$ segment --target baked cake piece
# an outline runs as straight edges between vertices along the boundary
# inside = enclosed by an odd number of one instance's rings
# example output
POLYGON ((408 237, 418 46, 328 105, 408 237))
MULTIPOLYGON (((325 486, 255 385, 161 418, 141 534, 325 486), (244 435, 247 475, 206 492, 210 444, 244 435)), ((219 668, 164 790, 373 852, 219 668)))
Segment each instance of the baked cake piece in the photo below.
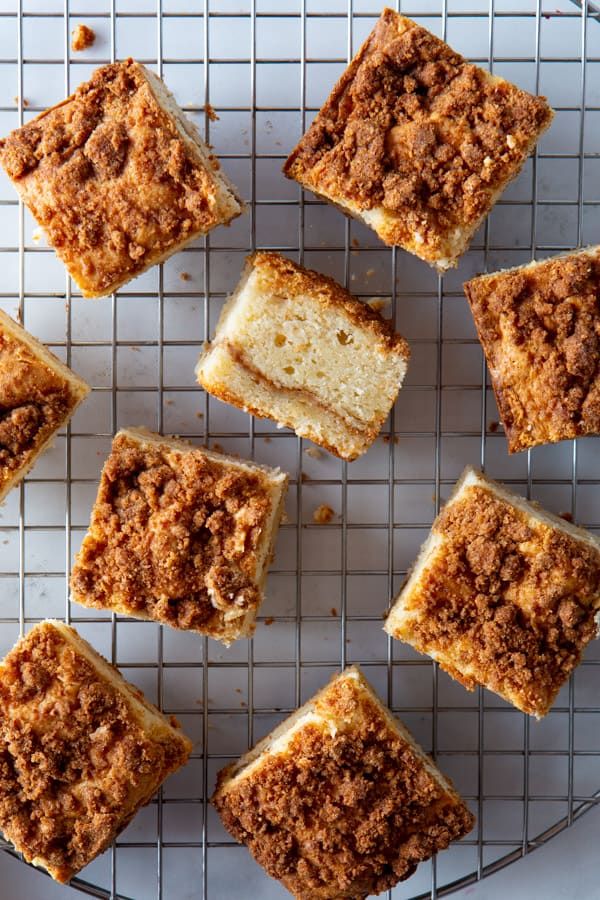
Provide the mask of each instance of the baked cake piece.
POLYGON ((0 503, 12 487, 25 477, 43 451, 50 445, 57 431, 67 423, 77 407, 90 391, 89 386, 77 376, 41 343, 0 309, 0 503))
POLYGON ((284 174, 373 228, 385 243, 402 247, 442 271, 454 266, 510 180, 516 176, 544 130, 549 126, 554 114, 543 98, 534 96, 468 62, 445 43, 412 20, 385 8, 375 27, 284 166, 284 174))
POLYGON ((560 689, 580 661, 585 646, 597 633, 596 615, 600 609, 600 539, 529 502, 468 466, 449 500, 435 522, 417 560, 386 621, 385 631, 435 659, 445 671, 471 691, 479 684, 490 689, 522 711, 540 718, 547 713, 560 689))
POLYGON ((246 209, 236 190, 224 174, 215 156, 183 113, 161 80, 144 66, 130 59, 100 67, 73 95, 0 140, 0 161, 23 199, 85 297, 103 297, 220 224, 226 224, 246 209))
POLYGON ((205 634, 228 644, 253 633, 282 512, 288 477, 277 470, 208 450, 196 448, 183 441, 167 439, 138 427, 119 431, 103 469, 97 499, 92 512, 90 528, 77 555, 71 577, 72 599, 82 604, 205 634))
POLYGON ((359 899, 384 891, 412 875, 418 864, 472 830, 475 820, 456 791, 399 721, 384 706, 357 667, 347 669, 235 763, 220 771, 212 801, 229 832, 239 841, 246 844, 257 861, 295 896, 304 900, 359 899))
POLYGON ((330 278, 306 269, 275 253, 261 252, 249 257, 237 288, 223 307, 212 344, 208 344, 195 369, 199 382, 208 392, 257 416, 268 417, 323 446, 343 459, 352 460, 365 452, 377 436, 395 400, 404 378, 410 354, 407 342, 377 312, 355 298, 330 278))
POLYGON ((464 285, 487 361, 510 452, 514 453, 537 445, 594 434, 600 434, 600 246, 472 279, 464 285))
POLYGON ((191 742, 180 731, 174 719, 169 720, 70 627, 58 621, 44 621, 22 637, 0 665, 0 830, 28 862, 46 869, 56 881, 66 882, 107 848, 132 819, 140 807, 148 803, 166 777, 185 764, 192 749, 191 742))

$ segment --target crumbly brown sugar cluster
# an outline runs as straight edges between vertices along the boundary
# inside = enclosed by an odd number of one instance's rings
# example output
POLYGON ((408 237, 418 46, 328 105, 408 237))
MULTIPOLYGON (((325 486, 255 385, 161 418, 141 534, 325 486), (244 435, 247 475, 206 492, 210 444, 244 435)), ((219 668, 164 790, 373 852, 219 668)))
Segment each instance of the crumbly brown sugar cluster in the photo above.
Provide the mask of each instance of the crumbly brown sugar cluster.
POLYGON ((444 269, 457 263, 454 257, 461 254, 480 221, 490 210, 506 183, 517 174, 539 135, 549 125, 553 115, 543 98, 535 97, 469 63, 437 37, 410 20, 386 8, 373 31, 284 166, 284 173, 355 214, 382 208, 382 222, 367 221, 387 243, 400 245, 444 269))
POLYGON ((541 444, 600 433, 600 247, 473 279, 464 285, 487 359, 493 385, 511 453, 541 444))
POLYGON ((190 123, 186 123, 162 84, 138 63, 128 60, 101 67, 68 99, 44 113, 0 141, 0 161, 67 268, 87 296, 104 296, 193 238, 240 214, 243 206, 232 193, 228 215, 218 198, 219 163, 206 147, 206 159, 199 158, 199 138, 190 123), (157 90, 166 94, 159 103, 157 90))
POLYGON ((227 785, 231 769, 221 771, 213 801, 230 833, 247 845, 259 863, 297 897, 306 900, 349 898, 357 900, 388 889, 413 873, 419 863, 472 829, 474 818, 447 782, 441 782, 424 764, 422 755, 392 724, 382 706, 362 680, 342 674, 314 700, 315 719, 307 721, 290 738, 284 750, 265 753, 253 771, 227 785))
POLYGON ((444 669, 471 691, 478 683, 490 688, 529 714, 545 715, 561 687, 581 659, 583 649, 597 633, 595 616, 600 606, 600 545, 579 529, 566 530, 545 515, 538 516, 533 506, 530 513, 494 492, 484 481, 464 487, 447 505, 433 524, 430 551, 425 544, 423 561, 415 577, 400 594, 386 630, 436 659, 444 669))
POLYGON ((215 454, 209 455, 190 446, 173 454, 168 445, 148 444, 120 433, 114 440, 112 451, 104 466, 89 531, 77 556, 71 577, 72 598, 85 605, 100 608, 114 608, 123 613, 157 620, 176 628, 194 630, 228 642, 236 636, 248 613, 256 610, 263 599, 257 573, 260 549, 268 533, 273 504, 265 472, 227 465, 215 454))
MULTIPOLYGON (((186 761, 192 745, 153 708, 147 705, 138 689, 126 684, 114 669, 111 682, 72 641, 68 629, 45 622, 35 627, 8 655, 0 667, 0 829, 28 861, 44 866, 59 881, 66 881, 106 848, 143 803, 147 803, 163 779, 186 761), (132 710, 130 694, 146 707, 152 730, 132 710)), ((86 653, 97 656, 88 644, 86 653)))

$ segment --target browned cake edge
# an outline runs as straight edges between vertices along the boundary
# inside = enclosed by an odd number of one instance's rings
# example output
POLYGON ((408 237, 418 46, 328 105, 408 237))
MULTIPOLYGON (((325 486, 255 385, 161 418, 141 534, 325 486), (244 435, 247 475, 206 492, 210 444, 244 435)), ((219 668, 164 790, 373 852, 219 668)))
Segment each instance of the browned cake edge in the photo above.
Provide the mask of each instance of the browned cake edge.
POLYGON ((0 309, 0 332, 5 332, 16 341, 23 343, 41 363, 49 368, 67 383, 71 391, 72 404, 70 409, 56 429, 33 451, 23 465, 8 478, 0 484, 0 504, 12 488, 31 471, 37 460, 52 443, 58 431, 68 423, 78 407, 88 395, 91 389, 89 385, 69 368, 40 341, 28 332, 24 328, 5 312, 0 309))

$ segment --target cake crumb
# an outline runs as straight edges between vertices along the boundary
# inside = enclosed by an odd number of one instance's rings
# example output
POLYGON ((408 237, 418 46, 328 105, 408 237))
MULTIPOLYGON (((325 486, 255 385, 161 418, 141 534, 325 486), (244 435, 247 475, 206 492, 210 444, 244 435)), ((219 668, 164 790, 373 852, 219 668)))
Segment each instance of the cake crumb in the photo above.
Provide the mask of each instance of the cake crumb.
POLYGON ((309 476, 303 471, 301 474, 301 482, 304 483, 308 481, 309 481, 309 476))
POLYGON ((212 449, 220 453, 224 453, 225 452, 221 444, 217 442, 213 442, 212 447, 212 449))
POLYGON ((329 524, 332 520, 335 514, 333 509, 327 504, 323 503, 314 511, 313 518, 314 522, 318 524, 329 524))
POLYGON ((270 443, 271 439, 269 436, 264 436, 263 438, 263 442, 266 443, 270 443))
POLYGON ((332 617, 336 617, 338 616, 338 612, 336 608, 334 607, 333 606, 330 610, 330 614, 332 617))
MULTIPOLYGON (((22 101, 22 106, 26 109, 29 105, 28 101, 24 98, 22 101)), ((18 95, 13 98, 13 102, 17 105, 19 105, 20 100, 18 95)))
POLYGON ((36 243, 38 243, 41 239, 43 235, 42 229, 38 227, 32 232, 32 240, 36 243))
MULTIPOLYGON (((382 436, 382 439, 385 444, 389 444, 391 439, 391 435, 387 434, 382 436)), ((398 445, 399 441, 399 439, 397 435, 393 435, 393 441, 394 445, 398 445)))
POLYGON ((304 452, 308 456, 313 459, 318 459, 322 458, 323 454, 321 450, 313 446, 311 446, 306 448, 304 452))
POLYGON ((211 121, 218 121, 219 117, 211 104, 207 102, 204 104, 203 108, 211 121))
POLYGON ((139 346, 135 345, 131 345, 129 349, 136 352, 140 352, 140 350, 139 346))
POLYGON ((197 413, 196 411, 196 418, 201 419, 205 418, 204 417, 204 415, 202 412, 198 411, 197 413))
POLYGON ((190 274, 184 271, 180 273, 180 279, 185 282, 189 281, 190 279, 190 274))
POLYGON ((494 420, 489 423, 488 428, 489 432, 491 433, 495 433, 498 431, 500 423, 498 421, 494 420))
POLYGON ((274 621, 274 619, 272 616, 268 616, 264 621, 265 626, 267 626, 268 627, 272 625, 274 621))
POLYGON ((390 298, 374 298, 366 302, 372 310, 381 313, 384 309, 390 305, 390 298))
POLYGON ((573 516, 571 512, 565 511, 566 512, 561 512, 559 513, 559 517, 568 522, 573 522, 573 516))
POLYGON ((171 399, 165 399, 164 404, 165 402, 165 405, 169 406, 173 405, 174 401, 171 399))
POLYGON ((359 248, 359 242, 357 238, 355 237, 353 237, 351 242, 353 247, 357 248, 358 246, 359 248))
POLYGON ((75 29, 71 32, 71 50, 75 52, 82 51, 92 46, 94 43, 96 36, 95 31, 84 24, 78 24, 75 29))

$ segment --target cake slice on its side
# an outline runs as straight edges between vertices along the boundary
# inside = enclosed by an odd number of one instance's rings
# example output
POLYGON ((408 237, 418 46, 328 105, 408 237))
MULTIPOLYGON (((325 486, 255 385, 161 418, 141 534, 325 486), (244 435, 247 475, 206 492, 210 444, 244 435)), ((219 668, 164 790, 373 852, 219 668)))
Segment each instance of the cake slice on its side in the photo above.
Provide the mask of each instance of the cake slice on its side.
POLYGON ((257 861, 295 896, 304 900, 340 900, 351 897, 356 900, 387 890, 413 873, 419 863, 472 830, 474 818, 452 786, 399 721, 385 707, 357 667, 348 668, 236 762, 220 771, 212 801, 228 831, 239 841, 246 844, 257 861))
POLYGON ((375 27, 334 88, 314 121, 284 165, 284 174, 372 228, 385 243, 399 246, 433 265, 440 273, 456 265, 475 233, 512 178, 516 176, 554 115, 543 98, 534 96, 472 64, 429 31, 390 9, 384 9, 375 27))
POLYGON ((0 140, 0 161, 15 187, 85 297, 103 297, 220 224, 226 224, 246 210, 244 204, 216 158, 160 79, 146 67, 130 59, 100 67, 73 95, 0 140))
POLYGON ((21 481, 34 465, 37 459, 50 444, 59 429, 66 425, 78 406, 90 391, 89 386, 74 373, 41 343, 0 309, 0 503, 12 487, 21 481))
POLYGON ((288 478, 280 471, 161 436, 137 427, 119 431, 102 473, 89 530, 76 557, 71 576, 72 599, 82 604, 205 634, 228 644, 235 639, 252 635, 282 512, 288 478))
POLYGON ((560 689, 580 661, 584 648, 597 634, 596 616, 600 608, 600 539, 523 499, 470 467, 466 468, 450 499, 435 522, 408 579, 397 597, 385 624, 385 631, 435 659, 445 671, 472 691, 477 684, 489 688, 522 711, 540 718, 547 713, 560 689))
POLYGON ((475 278, 465 283, 464 287, 486 357, 510 453, 521 451, 538 445, 600 433, 600 245, 475 278))
POLYGON ((345 459, 352 460, 366 451, 378 434, 396 398, 406 372, 410 352, 406 341, 373 309, 357 300, 332 279, 303 268, 275 253, 260 252, 249 258, 237 288, 224 306, 213 339, 198 362, 196 371, 199 383, 213 395, 260 417, 269 417, 345 459))
POLYGON ((150 703, 69 626, 48 620, 37 625, 15 645, 0 665, 0 830, 28 862, 45 868, 55 880, 64 883, 105 850, 128 824, 141 806, 147 803, 167 776, 185 764, 192 749, 191 741, 150 703))

